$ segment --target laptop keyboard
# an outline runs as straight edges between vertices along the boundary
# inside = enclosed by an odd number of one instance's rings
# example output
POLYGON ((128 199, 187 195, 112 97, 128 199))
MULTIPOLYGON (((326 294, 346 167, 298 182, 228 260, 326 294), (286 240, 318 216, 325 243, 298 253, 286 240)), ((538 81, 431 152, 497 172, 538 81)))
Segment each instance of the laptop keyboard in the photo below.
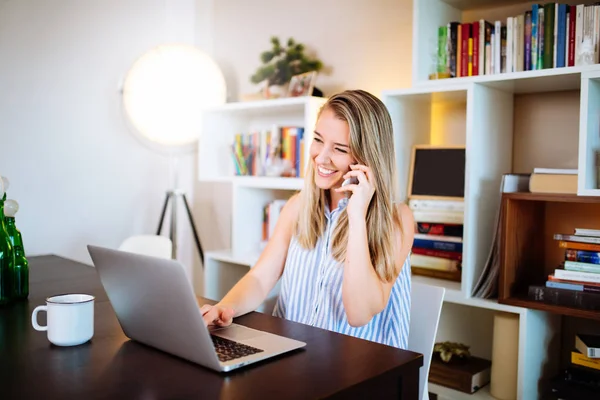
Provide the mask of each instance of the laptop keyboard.
POLYGON ((263 350, 239 343, 231 340, 216 336, 211 335, 212 340, 219 359, 222 363, 228 361, 246 356, 258 353, 263 352, 263 350))

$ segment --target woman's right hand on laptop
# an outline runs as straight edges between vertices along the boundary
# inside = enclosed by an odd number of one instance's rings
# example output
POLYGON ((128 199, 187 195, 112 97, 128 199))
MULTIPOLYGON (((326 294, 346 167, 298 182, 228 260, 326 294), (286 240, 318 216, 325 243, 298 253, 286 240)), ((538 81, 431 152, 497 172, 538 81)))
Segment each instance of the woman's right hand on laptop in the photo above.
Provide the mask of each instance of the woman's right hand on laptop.
POLYGON ((232 308, 219 305, 211 305, 205 304, 200 308, 205 324, 208 326, 212 325, 217 326, 227 326, 231 324, 233 320, 234 312, 232 308))

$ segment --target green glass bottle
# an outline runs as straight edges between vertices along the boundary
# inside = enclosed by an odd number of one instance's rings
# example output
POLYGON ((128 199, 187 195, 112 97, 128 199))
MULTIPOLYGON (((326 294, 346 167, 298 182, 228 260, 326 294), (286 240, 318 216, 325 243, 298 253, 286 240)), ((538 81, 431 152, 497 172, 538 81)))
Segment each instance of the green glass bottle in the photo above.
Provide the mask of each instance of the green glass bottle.
POLYGON ((15 215, 18 210, 18 203, 14 200, 6 200, 4 205, 5 223, 7 232, 13 248, 14 256, 15 260, 13 272, 13 298, 17 300, 22 300, 27 299, 29 292, 29 270, 28 261, 25 254, 21 232, 17 228, 15 222, 15 215))
POLYGON ((15 262, 13 249, 9 238, 4 219, 4 203, 6 199, 5 191, 8 185, 6 178, 2 177, 3 183, 0 188, 0 194, 2 197, 0 200, 0 305, 8 304, 12 301, 14 266, 15 262))

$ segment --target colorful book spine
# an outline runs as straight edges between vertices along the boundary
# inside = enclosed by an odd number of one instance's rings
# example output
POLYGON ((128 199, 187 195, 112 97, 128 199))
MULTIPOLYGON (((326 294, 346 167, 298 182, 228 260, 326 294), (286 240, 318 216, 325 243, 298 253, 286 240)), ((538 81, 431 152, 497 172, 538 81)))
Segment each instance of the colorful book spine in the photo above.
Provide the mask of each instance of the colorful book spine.
POLYGON ((441 250, 429 249, 417 247, 413 247, 411 250, 412 253, 417 254, 434 257, 444 258, 454 260, 462 261, 462 253, 458 252, 445 251, 441 250))
POLYGON ((416 233, 445 236, 451 236, 462 237, 464 229, 462 224, 447 224, 437 223, 417 222, 415 228, 415 233, 416 233))
POLYGON ((538 53, 539 31, 538 27, 539 23, 539 4, 532 4, 531 23, 531 57, 531 69, 536 70, 538 66, 537 63, 538 53))
POLYGON ((592 264, 596 264, 596 265, 600 264, 600 252, 587 251, 583 250, 567 249, 565 251, 565 260, 578 262, 592 264))
POLYGON ((443 258, 418 254, 413 253, 410 257, 411 257, 411 266, 418 266, 424 268, 446 271, 450 271, 458 269, 461 267, 461 261, 443 258))
POLYGON ((568 271, 572 271, 587 272, 591 273, 600 274, 600 265, 587 263, 583 262, 571 261, 568 260, 564 262, 564 269, 568 271))
POLYGON ((582 282, 590 282, 600 284, 600 275, 595 273, 587 272, 576 271, 572 271, 560 269, 556 269, 554 272, 554 276, 559 279, 566 280, 582 282))
POLYGON ((589 368, 600 371, 600 359, 593 359, 586 356, 576 351, 571 351, 571 363, 577 365, 589 368))
POLYGON ((532 27, 532 11, 526 11, 525 16, 525 32, 524 41, 525 39, 524 46, 524 70, 532 70, 531 53, 531 49, 532 27))
POLYGON ((550 287, 531 285, 528 289, 528 298, 533 301, 559 306, 572 307, 585 310, 596 311, 600 310, 600 293, 593 293, 582 291, 568 290, 550 287))
POLYGON ((585 292, 600 293, 600 287, 581 284, 565 282, 551 281, 550 280, 546 282, 546 287, 550 288, 554 288, 566 290, 578 291, 585 292))
POLYGON ((421 239, 415 238, 413 242, 413 247, 418 247, 426 249, 442 250, 446 251, 457 252, 462 252, 463 245, 462 243, 452 242, 433 240, 421 239))

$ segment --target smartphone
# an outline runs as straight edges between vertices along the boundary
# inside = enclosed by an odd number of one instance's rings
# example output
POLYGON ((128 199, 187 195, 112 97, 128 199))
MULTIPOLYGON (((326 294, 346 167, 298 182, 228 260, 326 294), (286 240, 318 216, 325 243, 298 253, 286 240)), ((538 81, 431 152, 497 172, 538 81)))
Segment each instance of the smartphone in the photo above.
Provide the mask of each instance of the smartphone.
POLYGON ((355 177, 350 177, 343 182, 341 186, 345 186, 349 184, 358 184, 358 179, 355 177))

